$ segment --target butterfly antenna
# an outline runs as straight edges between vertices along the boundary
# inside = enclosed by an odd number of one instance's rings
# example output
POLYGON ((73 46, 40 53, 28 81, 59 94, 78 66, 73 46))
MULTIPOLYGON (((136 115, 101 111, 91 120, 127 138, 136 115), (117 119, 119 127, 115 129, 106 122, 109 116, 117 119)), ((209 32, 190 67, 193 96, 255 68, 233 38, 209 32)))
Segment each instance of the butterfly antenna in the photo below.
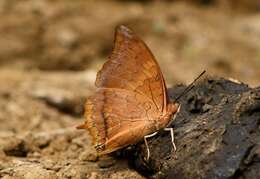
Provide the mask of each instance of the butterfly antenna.
POLYGON ((200 78, 205 74, 206 70, 204 70, 197 78, 193 80, 193 82, 188 85, 180 95, 176 98, 175 97, 174 104, 176 102, 182 97, 194 88, 195 86, 196 81, 200 78))

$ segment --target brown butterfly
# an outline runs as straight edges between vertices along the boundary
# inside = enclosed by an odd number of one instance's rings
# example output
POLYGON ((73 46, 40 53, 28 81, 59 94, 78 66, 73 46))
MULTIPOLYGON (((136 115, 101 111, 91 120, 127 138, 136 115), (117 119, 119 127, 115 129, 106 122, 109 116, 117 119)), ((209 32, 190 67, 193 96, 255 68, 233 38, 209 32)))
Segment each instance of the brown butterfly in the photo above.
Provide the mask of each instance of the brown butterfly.
POLYGON ((147 159, 150 154, 146 139, 156 134, 158 130, 163 129, 170 130, 174 149, 176 149, 174 141, 172 128, 165 128, 169 123, 181 107, 177 102, 171 103, 168 96, 165 81, 159 66, 151 52, 142 40, 129 29, 123 25, 116 28, 115 36, 114 49, 108 61, 103 65, 102 69, 98 72, 95 84, 97 88, 95 94, 88 99, 85 106, 85 123, 76 128, 87 129, 93 138, 93 142, 99 155, 107 154, 132 144, 134 144, 144 139, 147 149, 147 159))

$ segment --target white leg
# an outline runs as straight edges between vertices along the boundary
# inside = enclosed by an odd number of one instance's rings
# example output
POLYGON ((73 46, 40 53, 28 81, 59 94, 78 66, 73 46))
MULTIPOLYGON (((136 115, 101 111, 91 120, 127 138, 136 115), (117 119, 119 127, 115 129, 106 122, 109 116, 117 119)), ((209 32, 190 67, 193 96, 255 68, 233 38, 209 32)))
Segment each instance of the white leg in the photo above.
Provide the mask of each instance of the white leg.
POLYGON ((174 135, 173 128, 164 128, 165 131, 170 131, 171 136, 171 140, 174 150, 175 152, 176 150, 176 146, 174 142, 174 135))
POLYGON ((154 136, 159 132, 154 132, 154 133, 144 136, 144 140, 147 150, 147 158, 145 159, 149 160, 150 154, 150 152, 147 140, 146 139, 154 136))

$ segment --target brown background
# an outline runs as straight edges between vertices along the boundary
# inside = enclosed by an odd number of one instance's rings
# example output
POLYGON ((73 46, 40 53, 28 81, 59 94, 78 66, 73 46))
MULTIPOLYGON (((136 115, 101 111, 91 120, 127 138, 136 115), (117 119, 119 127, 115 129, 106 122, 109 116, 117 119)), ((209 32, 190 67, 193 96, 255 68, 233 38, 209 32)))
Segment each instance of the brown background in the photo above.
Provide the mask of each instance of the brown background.
POLYGON ((107 57, 112 47, 114 27, 119 24, 127 24, 145 40, 157 58, 169 83, 184 82, 190 82, 203 68, 207 70, 209 75, 214 75, 234 78, 254 86, 259 85, 260 61, 260 24, 259 1, 255 0, 226 1, 216 0, 178 1, 108 1, 58 0, 52 1, 42 0, 38 1, 28 0, 24 1, 8 0, 2 0, 0 6, 1 21, 0 26, 0 60, 1 68, 8 69, 12 68, 16 71, 33 70, 38 69, 46 71, 70 71, 97 70, 107 57))

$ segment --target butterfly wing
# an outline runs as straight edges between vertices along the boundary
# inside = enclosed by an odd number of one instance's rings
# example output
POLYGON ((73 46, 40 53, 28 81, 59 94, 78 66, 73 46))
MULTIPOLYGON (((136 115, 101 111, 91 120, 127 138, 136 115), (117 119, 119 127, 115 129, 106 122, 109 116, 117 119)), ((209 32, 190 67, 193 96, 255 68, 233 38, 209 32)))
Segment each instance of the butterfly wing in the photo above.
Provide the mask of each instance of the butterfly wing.
POLYGON ((102 69, 98 72, 96 82, 97 87, 113 88, 117 88, 124 89, 138 93, 146 96, 152 100, 158 111, 162 112, 166 112, 166 107, 168 100, 164 79, 161 72, 159 66, 154 57, 149 49, 142 40, 135 35, 131 30, 124 26, 119 26, 116 30, 114 48, 112 53, 108 61, 103 65, 102 69))
POLYGON ((109 153, 126 146, 137 142, 142 139, 146 135, 152 133, 158 129, 157 121, 161 115, 167 114, 168 97, 164 80, 160 68, 151 52, 141 39, 140 39, 130 30, 123 26, 116 28, 114 48, 109 60, 103 65, 102 69, 98 72, 96 82, 97 90, 95 94, 86 101, 85 111, 86 123, 77 128, 86 128, 90 132, 97 150, 101 154, 109 153))
POLYGON ((94 144, 99 154, 104 154, 109 153, 124 147, 128 145, 136 143, 141 140, 142 140, 144 136, 156 130, 154 118, 158 113, 155 106, 152 101, 148 98, 142 95, 126 90, 122 89, 106 88, 99 88, 94 95, 87 100, 85 108, 86 109, 85 114, 86 120, 85 124, 79 127, 88 129, 93 139, 94 144))

